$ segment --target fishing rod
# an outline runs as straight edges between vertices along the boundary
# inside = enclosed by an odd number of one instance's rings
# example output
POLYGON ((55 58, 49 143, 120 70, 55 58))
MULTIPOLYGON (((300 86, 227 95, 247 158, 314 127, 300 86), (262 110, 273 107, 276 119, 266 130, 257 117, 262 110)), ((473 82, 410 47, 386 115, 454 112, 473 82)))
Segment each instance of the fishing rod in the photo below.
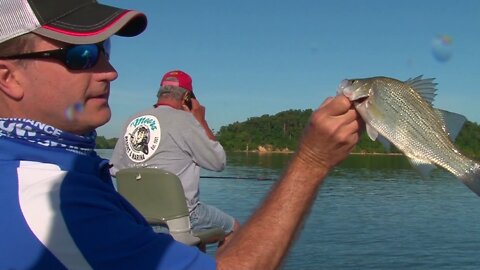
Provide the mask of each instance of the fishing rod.
POLYGON ((277 180, 277 178, 261 177, 252 177, 234 176, 200 176, 200 178, 220 179, 244 179, 249 180, 268 181, 273 181, 277 180))

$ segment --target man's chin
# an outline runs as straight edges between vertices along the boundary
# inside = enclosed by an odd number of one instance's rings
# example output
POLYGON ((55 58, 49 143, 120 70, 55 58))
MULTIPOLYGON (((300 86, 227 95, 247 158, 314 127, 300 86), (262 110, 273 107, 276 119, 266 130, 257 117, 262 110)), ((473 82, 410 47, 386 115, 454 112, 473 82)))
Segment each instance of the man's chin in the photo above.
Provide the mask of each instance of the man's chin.
POLYGON ((108 111, 109 112, 103 112, 101 115, 100 113, 96 116, 98 116, 98 122, 96 123, 97 127, 96 125, 95 129, 108 123, 111 118, 111 112, 109 108, 108 111))
POLYGON ((77 117, 72 121, 72 125, 74 129, 81 129, 74 133, 87 134, 100 127, 106 124, 111 118, 111 112, 109 108, 108 110, 104 110, 98 111, 94 113, 89 113, 85 112, 77 117))

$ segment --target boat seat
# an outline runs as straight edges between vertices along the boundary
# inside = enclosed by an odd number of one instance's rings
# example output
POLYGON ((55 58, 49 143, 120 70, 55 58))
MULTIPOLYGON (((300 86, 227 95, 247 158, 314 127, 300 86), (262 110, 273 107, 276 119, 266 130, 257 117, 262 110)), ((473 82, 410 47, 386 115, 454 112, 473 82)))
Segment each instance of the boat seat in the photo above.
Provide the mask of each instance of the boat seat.
POLYGON ((169 232, 175 240, 191 246, 203 247, 207 244, 215 243, 224 240, 225 234, 221 228, 215 228, 198 231, 192 231, 191 226, 188 209, 184 193, 183 187, 178 176, 165 170, 153 168, 128 168, 120 170, 116 174, 117 188, 118 192, 128 200, 145 218, 149 224, 153 226, 158 225, 166 226, 169 232))

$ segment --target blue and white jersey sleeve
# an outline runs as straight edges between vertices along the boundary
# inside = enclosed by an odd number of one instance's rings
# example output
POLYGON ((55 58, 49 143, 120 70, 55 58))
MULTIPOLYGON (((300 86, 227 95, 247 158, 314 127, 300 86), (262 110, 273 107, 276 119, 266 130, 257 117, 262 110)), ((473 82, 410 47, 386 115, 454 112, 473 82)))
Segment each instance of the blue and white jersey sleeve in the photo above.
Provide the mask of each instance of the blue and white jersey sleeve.
POLYGON ((0 269, 215 269, 215 260, 194 248, 175 241, 170 235, 154 233, 141 215, 122 197, 114 189, 110 180, 107 167, 95 158, 80 156, 69 153, 50 151, 43 151, 19 144, 13 150, 12 145, 0 144, 2 151, 22 151, 29 148, 31 160, 5 160, 6 154, 0 154, 0 169, 2 176, 0 183, 0 201, 3 211, 0 224, 0 232, 3 238, 0 242, 0 269), (45 161, 40 162, 38 156, 45 161))

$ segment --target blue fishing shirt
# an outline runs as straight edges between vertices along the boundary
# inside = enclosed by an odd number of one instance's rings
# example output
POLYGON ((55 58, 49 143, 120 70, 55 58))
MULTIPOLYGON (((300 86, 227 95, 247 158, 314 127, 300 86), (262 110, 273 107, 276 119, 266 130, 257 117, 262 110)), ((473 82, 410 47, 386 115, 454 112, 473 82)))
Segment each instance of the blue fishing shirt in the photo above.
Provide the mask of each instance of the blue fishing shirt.
POLYGON ((2 213, 0 220, 0 269, 196 269, 216 269, 215 260, 194 247, 187 246, 174 240, 170 235, 154 233, 143 217, 120 195, 114 189, 109 172, 108 161, 100 157, 93 151, 96 134, 94 133, 86 137, 70 134, 41 123, 29 120, 0 118, 0 202, 2 213))

